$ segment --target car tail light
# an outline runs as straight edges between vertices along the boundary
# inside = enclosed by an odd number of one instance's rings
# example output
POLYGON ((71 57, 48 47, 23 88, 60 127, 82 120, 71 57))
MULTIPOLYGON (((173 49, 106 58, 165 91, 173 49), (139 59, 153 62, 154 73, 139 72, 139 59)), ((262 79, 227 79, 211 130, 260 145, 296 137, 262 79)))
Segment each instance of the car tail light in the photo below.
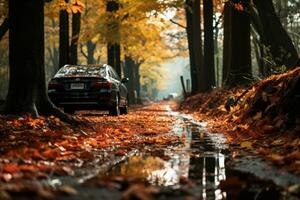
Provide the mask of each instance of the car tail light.
POLYGON ((92 82, 91 87, 94 88, 111 88, 113 83, 111 82, 107 81, 105 82, 92 82))
POLYGON ((63 88, 63 84, 59 82, 56 80, 51 80, 48 85, 48 89, 54 89, 63 88))

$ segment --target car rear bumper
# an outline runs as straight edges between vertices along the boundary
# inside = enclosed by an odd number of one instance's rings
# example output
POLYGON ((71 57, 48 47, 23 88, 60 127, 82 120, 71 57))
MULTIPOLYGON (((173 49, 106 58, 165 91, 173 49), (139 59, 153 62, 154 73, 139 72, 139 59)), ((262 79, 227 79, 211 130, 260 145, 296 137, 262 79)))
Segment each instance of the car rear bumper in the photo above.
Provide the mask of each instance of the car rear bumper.
POLYGON ((51 101, 58 107, 71 107, 76 110, 93 109, 108 109, 116 104, 115 99, 116 92, 112 91, 99 93, 100 92, 66 92, 48 91, 48 94, 51 101))

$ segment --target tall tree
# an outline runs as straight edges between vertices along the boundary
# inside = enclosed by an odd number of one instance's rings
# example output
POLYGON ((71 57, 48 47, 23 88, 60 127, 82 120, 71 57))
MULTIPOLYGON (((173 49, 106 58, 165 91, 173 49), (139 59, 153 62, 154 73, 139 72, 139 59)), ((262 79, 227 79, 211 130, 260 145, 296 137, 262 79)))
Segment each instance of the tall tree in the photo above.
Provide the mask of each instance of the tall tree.
MULTIPOLYGON (((60 10, 59 23, 59 67, 63 67, 65 64, 69 64, 70 59, 69 58, 69 17, 68 13, 65 9, 61 9, 63 10, 60 10)), ((68 0, 65 0, 66 3, 68 3, 68 0)))
POLYGON ((231 10, 232 8, 231 3, 230 1, 226 1, 224 5, 224 24, 223 22, 224 29, 223 48, 223 63, 222 84, 224 85, 228 76, 228 74, 231 62, 231 55, 230 46, 231 36, 231 28, 230 30, 232 17, 231 10))
MULTIPOLYGON (((108 42, 107 47, 107 58, 108 64, 112 66, 116 71, 121 78, 121 64, 120 53, 121 49, 120 48, 120 44, 116 42, 108 42)), ((116 1, 108 1, 107 4, 107 12, 113 13, 119 9, 119 3, 116 1)), ((119 34, 119 30, 118 25, 119 27, 118 21, 119 20, 115 19, 110 22, 113 23, 108 25, 110 26, 106 28, 110 28, 114 30, 114 34, 119 34)))
POLYGON ((254 3, 257 9, 259 14, 259 18, 262 25, 263 29, 260 34, 263 39, 264 44, 269 47, 270 47, 270 51, 276 64, 280 66, 283 65, 287 66, 288 68, 292 68, 296 66, 297 62, 299 61, 299 57, 297 52, 289 36, 283 27, 278 17, 275 12, 274 6, 272 0, 254 0, 254 3))
POLYGON ((9 88, 6 100, 2 112, 5 114, 30 114, 34 117, 40 114, 47 115, 55 115, 60 117, 64 120, 70 122, 76 122, 69 116, 64 114, 56 108, 54 106, 50 101, 47 94, 46 86, 44 62, 44 1, 29 0, 25 1, 21 1, 9 0, 9 19, 10 23, 9 40, 9 56, 10 70, 9 88))
POLYGON ((229 13, 225 13, 225 20, 231 20, 223 23, 229 27, 224 27, 224 51, 228 57, 224 66, 226 65, 224 71, 227 70, 225 80, 225 85, 232 87, 242 84, 246 84, 250 82, 252 77, 251 58, 250 32, 250 18, 248 12, 250 3, 249 0, 233 0, 232 2, 228 2, 228 6, 231 6, 224 11, 229 13), (229 36, 225 34, 230 34, 229 36))
POLYGON ((80 30, 81 20, 81 13, 77 12, 72 14, 72 35, 70 49, 70 64, 77 64, 78 56, 78 46, 80 30))
POLYGON ((212 87, 216 85, 215 77, 215 73, 214 50, 214 41, 213 12, 213 0, 203 0, 203 6, 204 14, 203 12, 204 18, 204 68, 204 74, 206 75, 205 84, 206 82, 205 89, 206 91, 211 89, 212 87))
POLYGON ((187 27, 186 25, 188 44, 190 61, 192 90, 191 93, 194 94, 198 92, 204 92, 205 90, 205 75, 203 69, 203 61, 202 48, 201 29, 200 24, 201 20, 200 15, 200 0, 186 0, 185 4, 187 27))
POLYGON ((125 77, 126 75, 129 79, 129 81, 127 85, 128 91, 128 97, 129 103, 130 105, 138 103, 136 101, 135 78, 134 73, 134 67, 135 63, 131 56, 125 56, 125 77))

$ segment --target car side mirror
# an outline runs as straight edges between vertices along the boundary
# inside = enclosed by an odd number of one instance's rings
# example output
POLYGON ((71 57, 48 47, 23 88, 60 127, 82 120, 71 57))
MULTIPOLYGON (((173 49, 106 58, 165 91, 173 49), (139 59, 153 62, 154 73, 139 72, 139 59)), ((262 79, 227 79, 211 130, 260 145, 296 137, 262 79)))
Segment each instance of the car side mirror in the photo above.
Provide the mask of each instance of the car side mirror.
POLYGON ((127 83, 129 80, 129 78, 124 78, 120 81, 123 83, 127 83))

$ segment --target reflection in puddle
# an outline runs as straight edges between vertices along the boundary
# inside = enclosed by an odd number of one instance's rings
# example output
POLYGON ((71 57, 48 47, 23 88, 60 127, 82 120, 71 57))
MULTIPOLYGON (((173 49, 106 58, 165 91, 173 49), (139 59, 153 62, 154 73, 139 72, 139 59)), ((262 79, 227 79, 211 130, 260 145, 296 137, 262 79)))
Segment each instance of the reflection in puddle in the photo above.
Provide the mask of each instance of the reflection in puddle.
POLYGON ((157 157, 149 156, 144 156, 140 155, 142 156, 134 156, 128 159, 127 163, 118 167, 119 168, 114 170, 114 172, 118 172, 115 174, 131 177, 138 177, 146 180, 150 183, 155 185, 159 185, 168 186, 175 185, 179 183, 178 169, 177 169, 169 163, 157 157))
POLYGON ((201 195, 203 199, 209 198, 210 199, 224 199, 227 195, 218 188, 221 181, 226 179, 225 168, 225 155, 220 152, 225 147, 218 144, 215 140, 220 141, 224 138, 217 139, 218 136, 214 136, 212 140, 202 127, 191 125, 183 125, 178 123, 178 124, 174 126, 174 133, 180 135, 185 135, 186 140, 183 146, 165 150, 165 156, 169 159, 165 160, 157 156, 153 155, 142 154, 134 156, 128 159, 127 162, 121 164, 115 167, 110 173, 110 175, 118 175, 130 177, 139 177, 154 185, 163 186, 171 186, 175 188, 178 188, 182 179, 189 179, 193 181, 201 191, 201 195))

